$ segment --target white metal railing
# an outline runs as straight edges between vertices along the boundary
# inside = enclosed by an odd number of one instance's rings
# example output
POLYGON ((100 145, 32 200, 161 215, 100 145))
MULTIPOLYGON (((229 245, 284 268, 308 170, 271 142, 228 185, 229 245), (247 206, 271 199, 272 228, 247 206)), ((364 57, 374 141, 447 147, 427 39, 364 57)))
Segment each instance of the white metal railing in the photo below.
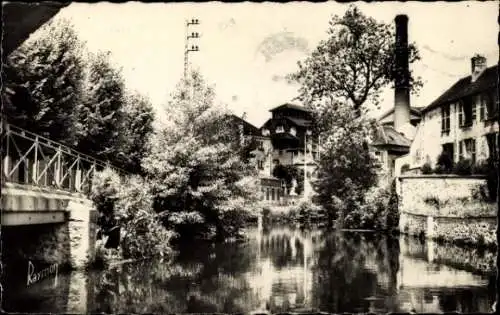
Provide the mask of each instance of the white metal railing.
POLYGON ((2 182, 6 182, 33 185, 39 187, 50 187, 67 191, 82 193, 88 196, 92 187, 92 180, 95 172, 110 167, 122 175, 128 173, 123 170, 113 166, 108 162, 99 160, 56 142, 8 123, 2 118, 0 123, 2 160, 2 182))

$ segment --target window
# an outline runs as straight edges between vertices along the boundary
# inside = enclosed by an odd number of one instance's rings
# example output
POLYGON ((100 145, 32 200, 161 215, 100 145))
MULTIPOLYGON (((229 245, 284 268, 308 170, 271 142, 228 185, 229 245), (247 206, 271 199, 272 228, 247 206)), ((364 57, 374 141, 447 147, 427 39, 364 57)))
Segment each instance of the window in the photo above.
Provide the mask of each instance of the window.
POLYGON ((472 163, 475 163, 476 159, 476 143, 475 139, 465 139, 465 140, 459 142, 459 159, 470 159, 472 163))
POLYGON ((441 110, 442 118, 441 126, 442 132, 442 134, 449 134, 450 128, 450 105, 448 104, 444 106, 443 106, 441 110))
POLYGON ((486 99, 484 96, 480 96, 479 98, 478 96, 479 108, 479 119, 480 121, 484 121, 486 118, 486 99))
POLYGON ((273 187, 271 190, 271 200, 273 200, 274 202, 275 198, 275 190, 273 187))
POLYGON ((498 113, 498 100, 495 92, 489 92, 483 95, 487 113, 487 119, 491 119, 495 118, 498 113))
POLYGON ((297 132, 295 128, 296 127, 291 127, 290 130, 290 135, 291 133, 294 137, 295 136, 297 132))
POLYGON ((283 126, 277 126, 276 131, 276 133, 284 133, 284 129, 283 126))
POLYGON ((258 169, 260 170, 263 170, 264 168, 264 161, 260 160, 257 161, 258 165, 258 169))
POLYGON ((475 117, 475 104, 473 104, 472 99, 471 97, 466 97, 468 98, 465 98, 459 102, 459 126, 463 128, 471 127, 473 123, 473 121, 475 117))
POLYGON ((270 193, 269 188, 266 188, 266 200, 269 200, 270 196, 270 193))
POLYGON ((257 144, 258 149, 262 151, 264 150, 264 148, 263 141, 258 141, 257 144))
POLYGON ((498 141, 498 133, 489 133, 491 134, 487 134, 486 137, 488 145, 489 153, 489 157, 491 157, 495 158, 497 153, 498 147, 497 145, 498 141))

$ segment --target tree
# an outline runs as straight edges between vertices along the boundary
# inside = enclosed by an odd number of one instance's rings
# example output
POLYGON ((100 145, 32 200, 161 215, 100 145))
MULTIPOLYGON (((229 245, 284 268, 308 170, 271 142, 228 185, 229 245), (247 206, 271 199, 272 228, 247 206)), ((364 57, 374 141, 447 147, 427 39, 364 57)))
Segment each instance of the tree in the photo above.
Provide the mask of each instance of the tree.
POLYGON ((129 93, 126 98, 123 113, 123 125, 121 129, 123 141, 120 152, 124 152, 121 156, 120 163, 122 167, 132 173, 142 174, 142 158, 146 155, 149 138, 153 132, 154 111, 151 103, 148 98, 136 92, 137 93, 129 93))
POLYGON ((345 217, 349 211, 356 211, 363 202, 365 193, 376 183, 379 164, 376 159, 371 153, 368 146, 368 141, 373 129, 373 122, 363 116, 359 116, 349 107, 339 104, 324 109, 324 115, 330 117, 330 126, 325 125, 321 127, 329 131, 322 134, 321 157, 318 168, 318 179, 312 183, 317 194, 316 199, 327 211, 329 224, 336 218, 339 225, 343 226, 345 217))
POLYGON ((215 230, 215 236, 221 240, 237 234, 243 223, 247 202, 257 198, 256 180, 251 176, 255 170, 251 165, 242 161, 239 146, 239 134, 225 125, 225 118, 228 114, 224 109, 215 105, 214 89, 206 85, 200 74, 194 72, 185 80, 181 81, 166 107, 170 119, 154 137, 151 142, 151 151, 145 159, 143 165, 152 187, 153 205, 157 212, 161 213, 167 226, 175 229, 182 237, 213 236, 211 232, 215 230))
POLYGON ((5 113, 13 124, 17 125, 56 141, 60 141, 70 145, 74 144, 75 107, 82 102, 82 91, 84 75, 83 45, 69 21, 60 20, 53 20, 44 26, 21 46, 9 56, 4 67, 4 80, 7 94, 4 95, 5 113))
MULTIPOLYGON (((358 114, 362 114, 362 105, 367 101, 377 104, 381 89, 393 81, 395 73, 395 45, 394 41, 395 33, 390 25, 378 22, 374 19, 366 16, 355 6, 350 6, 343 17, 335 16, 331 19, 328 30, 329 38, 320 42, 318 46, 306 60, 298 63, 299 70, 290 77, 301 83, 299 99, 306 104, 321 103, 327 101, 331 104, 342 104, 347 101, 358 114)), ((409 64, 419 59, 419 52, 412 42, 409 46, 409 64)), ((410 75, 410 84, 412 88, 418 88, 421 84, 420 80, 410 75)))
POLYGON ((111 63, 109 59, 109 53, 103 53, 101 52, 90 56, 89 60, 85 91, 84 100, 78 107, 78 119, 76 127, 78 141, 77 146, 79 150, 85 153, 104 160, 109 160, 116 164, 118 158, 122 158, 124 154, 120 149, 123 147, 124 137, 122 130, 124 115, 123 111, 125 103, 124 90, 125 92, 124 80, 120 69, 116 69, 111 63))

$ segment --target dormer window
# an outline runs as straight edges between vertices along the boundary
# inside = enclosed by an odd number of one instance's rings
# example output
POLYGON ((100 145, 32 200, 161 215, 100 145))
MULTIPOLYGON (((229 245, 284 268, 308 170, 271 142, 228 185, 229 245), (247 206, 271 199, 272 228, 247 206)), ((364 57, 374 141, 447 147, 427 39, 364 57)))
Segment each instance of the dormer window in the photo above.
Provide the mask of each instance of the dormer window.
POLYGON ((277 126, 276 131, 276 133, 284 133, 284 127, 282 126, 277 126))
POLYGON ((296 131, 295 127, 291 127, 290 130, 290 134, 293 134, 291 135, 296 136, 297 131, 296 131))
POLYGON ((268 136, 270 132, 268 129, 262 129, 262 135, 264 136, 268 136))

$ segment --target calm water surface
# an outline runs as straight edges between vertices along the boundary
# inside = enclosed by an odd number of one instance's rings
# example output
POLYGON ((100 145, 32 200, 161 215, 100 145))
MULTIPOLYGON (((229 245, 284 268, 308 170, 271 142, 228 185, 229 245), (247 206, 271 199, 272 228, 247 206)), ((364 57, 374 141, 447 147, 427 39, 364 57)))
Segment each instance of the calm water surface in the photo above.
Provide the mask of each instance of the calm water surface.
POLYGON ((390 238, 371 233, 306 231, 283 227, 263 229, 253 228, 248 230, 249 241, 239 244, 225 245, 190 244, 181 249, 179 255, 171 262, 147 261, 118 265, 107 271, 51 275, 27 288, 24 282, 4 288, 3 310, 13 312, 82 313, 91 312, 124 313, 171 312, 222 312, 226 313, 247 312, 267 309, 271 312, 312 310, 330 312, 407 312, 413 310, 417 312, 489 312, 495 297, 494 272, 495 253, 469 250, 406 238, 390 238))

